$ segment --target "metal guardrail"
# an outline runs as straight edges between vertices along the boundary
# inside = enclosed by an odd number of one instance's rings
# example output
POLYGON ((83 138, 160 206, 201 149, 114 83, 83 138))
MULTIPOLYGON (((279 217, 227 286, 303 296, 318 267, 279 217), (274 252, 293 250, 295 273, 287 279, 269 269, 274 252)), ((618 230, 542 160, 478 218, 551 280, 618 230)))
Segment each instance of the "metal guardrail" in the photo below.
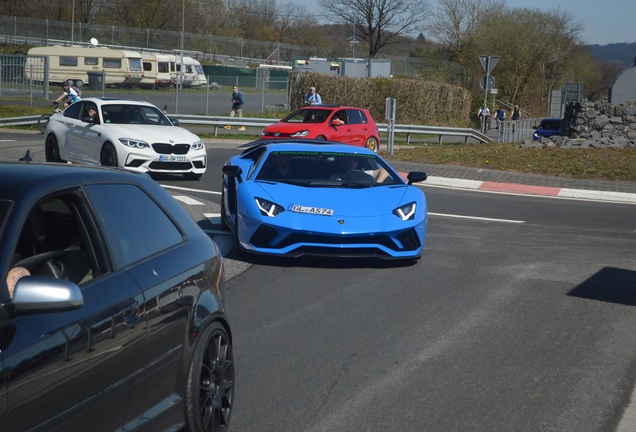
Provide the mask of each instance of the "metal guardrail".
MULTIPOLYGON (((268 118, 231 117, 223 116, 208 116, 177 114, 170 114, 169 117, 176 119, 183 125, 200 125, 214 127, 214 136, 218 136, 218 129, 228 126, 234 128, 243 126, 248 127, 266 127, 279 120, 268 118)), ((494 141, 491 138, 471 128, 461 128, 430 126, 408 125, 403 125, 395 124, 393 130, 397 133, 407 133, 407 143, 410 143, 412 135, 434 135, 438 137, 438 143, 442 144, 444 136, 460 137, 464 137, 464 142, 468 142, 470 138, 474 139, 481 143, 489 143, 494 141)), ((37 121, 40 116, 25 116, 23 117, 17 117, 0 119, 0 127, 37 125, 37 121)), ((388 133, 388 125, 382 123, 377 125, 380 132, 388 133)))

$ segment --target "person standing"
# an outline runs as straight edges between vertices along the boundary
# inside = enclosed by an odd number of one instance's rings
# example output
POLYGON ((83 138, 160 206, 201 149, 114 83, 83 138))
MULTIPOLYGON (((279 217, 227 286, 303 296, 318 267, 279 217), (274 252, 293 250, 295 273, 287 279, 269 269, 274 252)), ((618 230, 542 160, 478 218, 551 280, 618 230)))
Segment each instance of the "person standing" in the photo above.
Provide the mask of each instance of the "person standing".
MULTIPOLYGON (((234 86, 232 95, 231 99, 232 105, 230 112, 230 117, 242 117, 242 107, 245 102, 245 98, 243 94, 239 89, 238 86, 234 86)), ((245 130, 245 126, 241 126, 238 130, 245 130)), ((225 126, 226 129, 231 129, 231 126, 225 126)))
POLYGON ((316 91, 316 87, 312 86, 306 96, 304 101, 304 105, 306 106, 317 105, 321 105, 322 103, 321 97, 316 91))
POLYGON ((519 105, 515 105, 515 106, 512 113, 511 119, 514 120, 519 120, 520 118, 520 110, 518 106, 519 105))
POLYGON ((479 109, 478 117, 481 123, 481 132, 484 133, 487 129, 488 131, 488 123, 490 115, 490 112, 487 106, 485 106, 479 109))

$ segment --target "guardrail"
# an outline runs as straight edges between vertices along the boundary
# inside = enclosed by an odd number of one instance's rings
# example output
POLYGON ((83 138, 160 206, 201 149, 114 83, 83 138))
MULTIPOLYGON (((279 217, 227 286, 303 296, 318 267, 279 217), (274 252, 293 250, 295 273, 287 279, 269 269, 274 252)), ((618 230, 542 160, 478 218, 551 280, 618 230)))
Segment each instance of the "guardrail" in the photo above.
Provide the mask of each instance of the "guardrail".
MULTIPOLYGON (((277 120, 269 118, 229 117, 225 116, 207 116, 176 114, 169 114, 169 118, 177 119, 181 125, 198 125, 214 127, 214 136, 218 136, 218 129, 230 126, 234 128, 243 126, 248 127, 256 127, 260 128, 268 126, 276 122, 277 120)), ((471 138, 481 143, 489 143, 494 141, 491 138, 471 128, 461 128, 396 124, 393 129, 397 133, 405 133, 407 136, 407 142, 409 144, 413 135, 432 135, 436 136, 440 145, 443 141, 443 137, 463 137, 466 144, 471 138)), ((13 126, 21 126, 36 125, 37 121, 40 116, 26 116, 22 117, 17 117, 0 119, 0 126, 4 127, 13 126)), ((388 133, 388 124, 381 123, 377 125, 380 132, 388 133)))

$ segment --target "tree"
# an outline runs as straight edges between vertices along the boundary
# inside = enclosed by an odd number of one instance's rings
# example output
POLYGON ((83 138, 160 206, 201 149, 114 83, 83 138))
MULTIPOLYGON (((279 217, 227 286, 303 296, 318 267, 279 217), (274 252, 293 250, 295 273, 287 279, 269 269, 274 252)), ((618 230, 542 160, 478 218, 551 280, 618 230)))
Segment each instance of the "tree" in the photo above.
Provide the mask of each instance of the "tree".
POLYGON ((427 20, 430 10, 428 3, 418 0, 354 0, 350 2, 346 0, 319 0, 319 4, 325 15, 334 22, 354 26, 356 35, 368 44, 368 52, 369 58, 374 58, 384 47, 398 42, 402 35, 419 32, 419 27, 427 20))
POLYGON ((485 17, 495 15, 505 8, 505 0, 438 0, 438 6, 433 15, 433 22, 428 31, 429 36, 441 43, 449 55, 448 60, 459 65, 461 73, 460 77, 461 85, 468 87, 472 86, 474 76, 471 72, 471 65, 476 61, 472 56, 472 45, 475 32, 485 17))

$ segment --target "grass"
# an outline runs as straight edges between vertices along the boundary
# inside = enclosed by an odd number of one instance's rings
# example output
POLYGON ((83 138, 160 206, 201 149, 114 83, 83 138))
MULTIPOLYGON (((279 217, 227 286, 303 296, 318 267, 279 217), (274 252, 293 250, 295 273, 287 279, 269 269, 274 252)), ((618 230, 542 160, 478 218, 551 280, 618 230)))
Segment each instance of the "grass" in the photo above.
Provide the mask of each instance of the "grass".
MULTIPOLYGON (((389 157, 385 151, 382 155, 389 160, 393 159, 408 162, 460 166, 571 178, 636 182, 636 147, 626 148, 591 148, 569 149, 555 147, 545 148, 522 148, 516 144, 452 144, 420 143, 400 148, 402 137, 396 136, 394 155, 389 157)), ((2 104, 0 108, 0 118, 43 114, 52 112, 52 107, 34 108, 22 105, 10 105, 2 104)), ((253 134, 239 135, 243 139, 258 139, 257 131, 253 134)), ((236 134, 222 134, 215 138, 236 139, 236 134)), ((214 133, 197 133, 203 138, 212 138, 214 133)), ((280 118, 282 113, 271 113, 272 118, 280 118)), ((384 144, 387 137, 381 137, 384 144)))

